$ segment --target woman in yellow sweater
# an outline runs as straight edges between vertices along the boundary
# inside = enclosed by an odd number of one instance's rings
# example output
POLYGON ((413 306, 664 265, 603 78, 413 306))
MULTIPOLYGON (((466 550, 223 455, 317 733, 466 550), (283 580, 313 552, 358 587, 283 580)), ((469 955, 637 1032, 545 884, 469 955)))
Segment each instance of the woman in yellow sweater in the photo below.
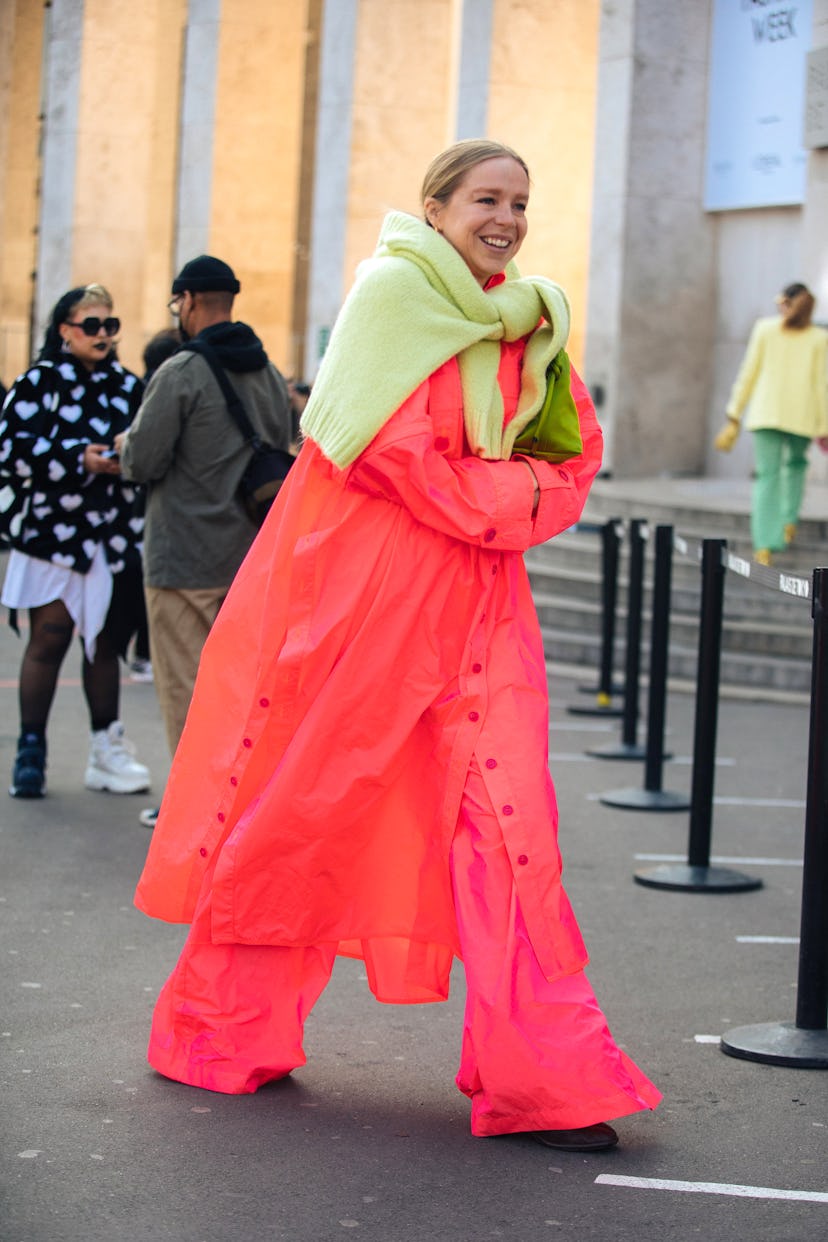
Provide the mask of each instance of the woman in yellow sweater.
POLYGON ((755 478, 752 497, 751 528, 755 560, 770 565, 772 552, 785 548, 794 538, 803 497, 810 441, 816 439, 824 451, 828 451, 828 333, 811 322, 816 299, 804 284, 788 285, 776 299, 780 315, 756 321, 726 409, 727 422, 716 438, 715 448, 729 452, 736 440, 744 407, 751 402, 745 425, 754 435, 755 478))

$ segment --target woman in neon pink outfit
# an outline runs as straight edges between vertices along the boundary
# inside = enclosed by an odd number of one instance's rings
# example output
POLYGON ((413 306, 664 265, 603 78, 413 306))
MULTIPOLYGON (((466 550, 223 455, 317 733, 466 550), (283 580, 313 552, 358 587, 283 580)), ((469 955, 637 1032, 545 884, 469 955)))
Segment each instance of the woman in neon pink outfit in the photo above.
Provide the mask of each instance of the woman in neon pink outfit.
POLYGON ((363 265, 340 315, 303 420, 305 444, 219 615, 205 648, 195 693, 136 897, 137 906, 156 918, 193 923, 182 954, 155 1007, 149 1062, 169 1078, 228 1094, 250 1092, 304 1064, 303 1025, 339 954, 364 959, 370 988, 379 1001, 405 1003, 446 999, 453 957, 465 963, 467 998, 458 1086, 470 1099, 472 1132, 480 1136, 525 1132, 555 1148, 592 1152, 618 1141, 608 1119, 656 1106, 660 1093, 614 1042, 584 972, 586 952, 562 884, 555 795, 548 769, 548 696, 542 640, 521 553, 576 522, 601 458, 601 434, 584 384, 571 376, 583 450, 560 465, 513 454, 514 441, 544 399, 547 366, 566 342, 570 311, 561 289, 541 277, 520 278, 513 262, 527 229, 528 171, 516 152, 487 140, 466 140, 441 153, 427 170, 422 193, 424 221, 398 212, 386 217, 375 256, 363 265))

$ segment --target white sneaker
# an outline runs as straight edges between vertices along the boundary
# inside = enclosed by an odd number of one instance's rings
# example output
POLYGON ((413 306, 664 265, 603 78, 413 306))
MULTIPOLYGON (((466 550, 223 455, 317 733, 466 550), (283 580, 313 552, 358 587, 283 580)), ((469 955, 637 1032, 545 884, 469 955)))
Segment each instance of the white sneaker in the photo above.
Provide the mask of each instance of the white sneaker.
POLYGON ((85 776, 86 788, 124 794, 148 790, 150 783, 150 774, 148 769, 134 758, 134 747, 125 737, 123 724, 116 720, 107 729, 93 733, 91 738, 88 764, 85 776))
POLYGON ((154 679, 152 666, 150 661, 136 658, 130 663, 129 667, 130 671, 129 675, 131 681, 139 683, 152 683, 154 679))

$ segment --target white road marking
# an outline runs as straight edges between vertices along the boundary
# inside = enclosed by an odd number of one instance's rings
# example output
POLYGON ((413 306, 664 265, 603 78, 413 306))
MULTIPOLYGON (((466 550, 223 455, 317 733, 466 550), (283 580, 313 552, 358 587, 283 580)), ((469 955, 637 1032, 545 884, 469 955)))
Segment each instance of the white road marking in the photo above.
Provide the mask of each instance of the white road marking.
MULTIPOLYGON (((806 800, 760 798, 756 799, 741 797, 717 797, 713 799, 714 805, 720 806, 745 807, 760 809, 806 809, 806 800)), ((590 793, 585 796, 590 801, 598 801, 603 795, 599 793, 590 793)), ((576 756, 560 756, 560 757, 570 759, 576 756)))
POLYGON ((774 1199, 828 1203, 828 1192, 795 1190, 711 1182, 693 1182, 667 1179, 645 1178, 606 1174, 596 1177, 596 1184, 612 1185, 621 1187, 662 1190, 691 1193, 701 1193, 740 1197, 764 1199, 774 1199))
POLYGON ((588 757, 582 752, 550 752, 549 757, 550 761, 563 762, 582 762, 588 757))
POLYGON ((800 943, 799 937, 770 936, 764 935, 740 935, 735 937, 738 943, 755 944, 777 944, 796 945, 800 943))
POLYGON ((759 798, 755 799, 740 797, 717 797, 713 800, 715 805, 744 806, 763 808, 804 809, 806 805, 805 799, 785 799, 759 798))
MULTIPOLYGON (((715 864, 731 864, 802 867, 803 859, 790 859, 763 857, 711 856, 711 862, 715 864)), ((638 853, 633 856, 638 861, 671 862, 686 862, 686 855, 666 854, 638 853)))
POLYGON ((721 1037, 717 1035, 703 1034, 697 1034, 693 1037, 695 1042, 701 1044, 719 1044, 721 1040, 721 1037))

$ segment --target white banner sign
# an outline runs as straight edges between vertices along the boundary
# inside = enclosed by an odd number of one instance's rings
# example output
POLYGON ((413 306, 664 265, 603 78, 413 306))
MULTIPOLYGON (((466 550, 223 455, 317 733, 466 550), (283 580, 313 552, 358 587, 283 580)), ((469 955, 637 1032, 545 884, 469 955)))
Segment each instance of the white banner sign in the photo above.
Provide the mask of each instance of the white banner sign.
POLYGON ((799 204, 804 200, 807 152, 802 148, 806 55, 811 45, 813 0, 714 0, 711 42, 704 205, 708 211, 799 204))

